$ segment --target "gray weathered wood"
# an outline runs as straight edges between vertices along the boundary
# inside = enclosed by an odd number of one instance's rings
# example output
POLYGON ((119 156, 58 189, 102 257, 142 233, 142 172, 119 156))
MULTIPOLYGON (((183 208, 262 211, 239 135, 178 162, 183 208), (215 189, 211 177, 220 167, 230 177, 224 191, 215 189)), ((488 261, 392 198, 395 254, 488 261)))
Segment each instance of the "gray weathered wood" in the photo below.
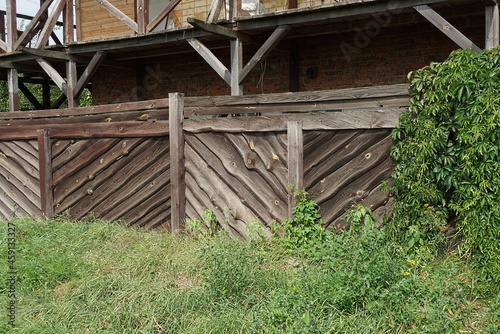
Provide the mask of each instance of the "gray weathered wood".
POLYGON ((19 97, 18 90, 19 92, 18 83, 18 73, 16 69, 8 69, 7 72, 8 80, 9 102, 9 111, 13 112, 19 110, 19 97))
POLYGON ((0 39, 0 49, 4 51, 5 53, 7 50, 7 45, 4 41, 0 39))
POLYGON ((77 98, 79 97, 85 87, 91 79, 106 56, 106 52, 102 51, 97 51, 90 62, 85 69, 83 73, 77 83, 74 89, 74 97, 77 98))
MULTIPOLYGON (((50 131, 52 138, 98 138, 102 137, 117 138, 154 137, 165 136, 169 134, 168 121, 146 122, 134 122, 120 122, 92 124, 71 124, 43 125, 50 131)), ((12 140, 33 139, 37 138, 37 130, 40 129, 40 125, 32 125, 17 127, 13 127, 9 125, 0 125, 0 140, 12 140)))
POLYGON ((138 32, 138 25, 135 21, 130 18, 116 7, 106 0, 94 0, 103 7, 110 13, 136 32, 138 32))
POLYGON ((185 229, 185 215, 186 199, 185 194, 186 190, 185 177, 185 154, 184 150, 185 144, 183 128, 183 121, 184 117, 183 112, 184 105, 183 94, 179 93, 169 93, 169 124, 170 140, 171 178, 171 229, 173 234, 185 229))
POLYGON ((474 51, 479 52, 482 50, 446 20, 431 8, 427 5, 421 5, 413 7, 423 16, 458 45, 462 48, 465 49, 471 48, 474 51))
POLYGON ((150 32, 154 30, 161 22, 167 18, 167 17, 172 11, 180 2, 182 0, 171 0, 159 14, 148 24, 146 28, 146 32, 150 32))
POLYGON ((135 0, 136 6, 135 10, 135 14, 137 25, 137 33, 142 34, 146 32, 146 27, 148 19, 146 16, 146 3, 144 3, 148 0, 135 0))
POLYGON ((291 28, 291 26, 285 25, 283 26, 278 26, 275 30, 262 46, 259 49, 256 53, 245 66, 241 72, 239 76, 239 83, 242 83, 248 76, 253 69, 262 62, 286 35, 291 28))
POLYGON ((7 52, 15 51, 15 43, 17 39, 17 33, 16 4, 16 0, 10 0, 6 2, 7 29, 6 44, 7 52))
POLYGON ((237 39, 231 39, 230 43, 231 49, 231 80, 230 84, 231 88, 231 96, 238 96, 243 95, 243 87, 240 83, 240 74, 242 70, 243 58, 243 45, 241 39, 235 38, 237 39))
POLYGON ((304 130, 324 130, 357 129, 392 128, 397 124, 399 116, 402 110, 390 110, 385 112, 373 111, 333 112, 321 113, 291 114, 280 116, 267 116, 226 118, 208 119, 189 119, 184 121, 184 130, 190 132, 196 133, 209 131, 214 132, 250 132, 273 131, 286 131, 288 121, 295 121, 302 122, 304 130))
POLYGON ((63 93, 66 94, 66 82, 62 76, 58 73, 58 71, 53 68, 49 62, 44 59, 40 58, 36 59, 36 60, 40 66, 54 82, 63 93))
POLYGON ((211 3, 209 11, 207 15, 206 22, 209 23, 215 23, 218 19, 220 15, 222 9, 225 2, 224 0, 212 0, 211 3))
POLYGON ((67 77, 66 89, 65 93, 67 97, 68 102, 68 106, 69 108, 73 108, 78 106, 78 102, 76 98, 75 97, 75 87, 77 83, 77 75, 76 62, 72 60, 68 60, 70 61, 66 61, 66 79, 67 77))
POLYGON ((56 24, 58 18, 66 4, 66 0, 55 0, 55 2, 52 11, 49 16, 44 26, 39 35, 36 43, 34 48, 41 48, 45 47, 52 32, 56 24))
POLYGON ((499 4, 493 5, 486 5, 485 10, 485 29, 486 27, 485 36, 486 37, 485 44, 485 48, 488 50, 494 48, 500 44, 500 25, 499 4))
POLYGON ((52 180, 52 164, 51 141, 49 130, 38 130, 38 146, 39 160, 40 182, 40 187, 41 209, 44 215, 48 218, 53 218, 54 214, 52 180))
POLYGON ((287 133, 288 143, 287 147, 288 151, 288 192, 289 190, 288 199, 288 213, 289 217, 292 217, 292 210, 295 205, 294 193, 299 190, 303 189, 303 146, 303 139, 302 124, 296 121, 287 123, 287 133))
POLYGON ((221 61, 201 42, 195 38, 191 38, 186 40, 194 49, 214 70, 228 85, 231 85, 231 73, 221 61))

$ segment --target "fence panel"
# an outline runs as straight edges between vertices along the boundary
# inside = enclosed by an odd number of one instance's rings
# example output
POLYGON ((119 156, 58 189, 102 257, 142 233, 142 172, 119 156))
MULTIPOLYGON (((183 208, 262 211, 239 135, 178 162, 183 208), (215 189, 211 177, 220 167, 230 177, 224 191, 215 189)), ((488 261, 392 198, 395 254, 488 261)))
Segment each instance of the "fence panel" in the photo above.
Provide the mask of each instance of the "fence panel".
POLYGON ((52 144, 54 200, 56 215, 67 211, 75 220, 87 217, 91 214, 111 221, 120 219, 124 220, 127 224, 152 228, 162 225, 168 225, 170 218, 170 165, 168 136, 156 138, 102 138, 83 140, 55 140, 52 144))
POLYGON ((186 133, 186 179, 187 215, 188 219, 201 220, 204 209, 209 209, 214 212, 218 219, 226 229, 236 235, 245 237, 248 233, 247 226, 255 220, 267 224, 276 219, 281 219, 287 216, 287 196, 286 133, 269 132, 265 133, 221 133, 209 132, 207 133, 186 133))
POLYGON ((41 212, 39 167, 38 158, 38 144, 36 140, 16 140, 8 142, 0 141, 0 219, 10 219, 16 216, 29 216, 36 217, 40 216, 41 212))
POLYGON ((376 130, 307 131, 304 135, 304 181, 305 187, 320 206, 320 211, 326 227, 336 225, 342 225, 341 217, 353 204, 358 203, 372 207, 378 216, 382 216, 387 210, 391 203, 388 192, 381 191, 383 182, 390 182, 393 164, 389 155, 392 142, 390 129, 380 129, 376 130))

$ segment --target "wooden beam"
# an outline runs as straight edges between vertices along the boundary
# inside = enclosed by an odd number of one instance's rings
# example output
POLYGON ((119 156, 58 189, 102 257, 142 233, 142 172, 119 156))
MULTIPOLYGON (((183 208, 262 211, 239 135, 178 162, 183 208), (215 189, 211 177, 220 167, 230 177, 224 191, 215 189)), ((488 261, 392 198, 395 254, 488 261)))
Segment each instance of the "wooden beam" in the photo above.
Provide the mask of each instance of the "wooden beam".
POLYGON ((375 110, 365 111, 329 112, 318 112, 272 116, 236 117, 228 117, 208 119, 186 119, 184 122, 184 131, 193 133, 214 132, 226 132, 231 133, 248 132, 287 131, 287 123, 291 121, 301 122, 304 130, 341 130, 364 129, 390 129, 395 127, 398 123, 399 116, 404 109, 391 109, 383 112, 375 110))
POLYGON ((51 66, 49 62, 44 59, 40 58, 35 59, 45 72, 48 75, 64 94, 66 94, 66 82, 62 76, 51 66))
POLYGON ((214 70, 228 85, 231 85, 231 73, 221 61, 201 42, 198 40, 190 37, 187 41, 194 49, 214 70))
POLYGON ((499 7, 498 3, 493 5, 487 5, 485 8, 485 27, 486 29, 485 34, 486 38, 485 43, 485 49, 489 50, 499 45, 500 43, 500 22, 499 7))
POLYGON ((27 37, 31 35, 31 33, 40 22, 40 19, 46 15, 46 12, 50 5, 52 4, 53 0, 46 0, 41 6, 33 18, 30 22, 26 27, 24 31, 16 42, 14 48, 16 50, 18 49, 20 45, 24 42, 27 37))
POLYGON ((179 4, 181 0, 171 0, 161 12, 148 24, 146 28, 146 32, 150 32, 154 30, 163 20, 167 18, 167 17, 178 4, 179 4))
POLYGON ((68 106, 69 108, 73 108, 78 106, 78 102, 76 98, 75 97, 75 87, 77 84, 77 75, 76 62, 71 60, 70 60, 66 62, 66 91, 65 93, 67 97, 68 101, 68 106))
POLYGON ((16 69, 12 68, 7 70, 8 81, 9 103, 9 111, 11 112, 18 111, 19 109, 19 97, 18 92, 19 88, 18 83, 18 72, 16 69))
POLYGON ((5 52, 7 52, 7 45, 4 41, 0 39, 0 49, 4 51, 5 52))
POLYGON ((41 48, 45 47, 52 32, 57 22, 57 20, 63 9, 66 4, 66 0, 55 0, 54 7, 38 37, 37 41, 34 48, 41 48))
POLYGON ((239 38, 246 42, 251 43, 251 38, 241 33, 231 29, 215 24, 206 23, 200 20, 193 18, 188 18, 186 21, 194 27, 214 34, 231 38, 239 38))
POLYGON ((459 46, 464 49, 468 49, 469 48, 476 52, 480 52, 482 50, 446 20, 431 8, 427 5, 414 6, 414 9, 418 12, 442 32, 446 35, 459 46))
POLYGON ((121 21, 126 25, 136 32, 138 32, 138 24, 133 20, 108 1, 106 0, 94 0, 103 7, 110 13, 121 21))
POLYGON ((291 28, 292 27, 288 25, 276 27, 276 29, 256 53, 245 66, 242 71, 239 77, 239 83, 241 84, 248 76, 252 70, 266 58, 269 54, 286 35, 291 28))
POLYGON ((63 32, 64 44, 69 44, 74 41, 74 24, 75 20, 73 10, 73 0, 66 0, 66 5, 63 14, 63 32))
POLYGON ((146 0, 135 0, 136 4, 135 13, 135 17, 137 24, 137 33, 142 34, 146 33, 146 27, 148 19, 146 16, 147 15, 146 4, 146 0))
POLYGON ((231 96, 238 96, 243 95, 243 87, 240 83, 239 79, 241 75, 243 60, 243 47, 241 39, 230 39, 231 51, 231 84, 230 82, 231 90, 231 96))
POLYGON ((68 60, 72 60, 73 59, 70 55, 65 52, 56 51, 50 50, 22 47, 18 50, 20 51, 27 54, 34 55, 32 56, 48 59, 68 60))
POLYGON ((38 100, 25 85, 22 81, 19 81, 18 84, 21 91, 26 97, 33 106, 34 108, 38 110, 43 109, 43 107, 38 100))
POLYGON ((53 197, 52 167, 52 159, 51 140, 49 130, 38 130, 37 134, 38 136, 39 171, 40 175, 40 188, 41 210, 44 215, 48 218, 53 218, 54 214, 53 197))
POLYGON ((218 19, 222 10, 223 6, 225 2, 224 0, 212 0, 211 3, 209 11, 207 15, 206 22, 209 23, 215 23, 218 19))
POLYGON ((84 71, 77 83, 74 90, 74 97, 77 98, 79 97, 85 87, 91 79, 106 56, 106 52, 102 51, 97 51, 94 55, 92 59, 84 71))
MULTIPOLYGON (((43 127, 50 131, 51 137, 60 139, 99 138, 105 137, 110 138, 134 138, 147 136, 150 137, 163 137, 169 134, 168 121, 146 122, 127 121, 129 122, 96 123, 98 124, 81 123, 71 124, 43 125, 43 127)), ((31 125, 18 127, 0 124, 0 140, 17 140, 36 139, 38 130, 40 129, 40 125, 31 125)))
POLYGON ((6 46, 7 52, 11 52, 15 50, 15 45, 17 38, 17 31, 16 0, 7 0, 6 3, 7 29, 6 46))
POLYGON ((288 187, 287 185, 288 193, 288 216, 292 218, 292 210, 295 205, 295 200, 294 195, 296 191, 303 189, 304 185, 303 180, 303 138, 302 123, 295 121, 287 122, 287 132, 288 170, 288 187))
POLYGON ((184 150, 185 144, 183 128, 183 121, 184 117, 183 112, 184 105, 183 94, 177 93, 169 93, 169 128, 170 156, 171 210, 171 230, 173 234, 185 229, 186 209, 186 202, 185 163, 185 156, 184 150))

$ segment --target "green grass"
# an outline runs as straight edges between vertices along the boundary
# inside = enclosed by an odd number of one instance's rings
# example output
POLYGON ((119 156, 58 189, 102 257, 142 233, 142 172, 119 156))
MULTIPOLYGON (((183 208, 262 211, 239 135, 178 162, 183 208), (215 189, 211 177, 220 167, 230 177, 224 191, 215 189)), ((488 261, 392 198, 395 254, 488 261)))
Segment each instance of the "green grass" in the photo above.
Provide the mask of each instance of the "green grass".
POLYGON ((383 228, 366 228, 359 231, 327 236, 311 255, 303 256, 300 251, 292 251, 277 240, 244 242, 230 239, 224 235, 197 238, 186 236, 172 237, 164 231, 143 231, 97 220, 76 223, 63 219, 37 221, 22 218, 11 221, 17 228, 16 240, 17 302, 16 327, 9 326, 7 316, 7 222, 0 222, 0 333, 314 333, 500 333, 500 285, 493 283, 483 282, 464 260, 452 254, 417 263, 390 239, 383 228))

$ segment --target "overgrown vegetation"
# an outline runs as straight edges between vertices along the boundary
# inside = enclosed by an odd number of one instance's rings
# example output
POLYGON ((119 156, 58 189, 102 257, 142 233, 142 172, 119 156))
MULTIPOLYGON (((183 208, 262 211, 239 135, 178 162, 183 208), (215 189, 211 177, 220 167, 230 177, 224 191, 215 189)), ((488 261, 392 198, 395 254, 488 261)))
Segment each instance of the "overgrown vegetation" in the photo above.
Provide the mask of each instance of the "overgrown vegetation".
MULTIPOLYGON (((8 327, 5 311, 0 313, 0 332, 33 333, 356 333, 446 333, 469 332, 497 333, 500 329, 500 295, 498 285, 482 281, 463 259, 452 255, 437 257, 425 263, 417 263, 373 217, 369 209, 356 206, 345 218, 351 227, 338 233, 318 229, 319 236, 305 240, 298 228, 281 227, 289 232, 281 237, 251 239, 246 242, 232 239, 223 232, 193 236, 170 236, 166 231, 144 231, 102 221, 72 222, 64 219, 46 220, 17 219, 11 222, 16 226, 17 324, 15 328, 8 327), (303 240, 301 247, 292 247, 290 240, 303 240)), ((7 305, 6 283, 8 269, 5 255, 0 262, 0 304, 7 305)), ((306 212, 305 222, 318 216, 314 204, 302 194, 296 210, 306 212)), ((6 254, 7 223, 0 223, 0 254, 6 254)))
POLYGON ((472 262, 485 278, 500 282, 500 94, 500 49, 476 53, 469 50, 454 51, 444 63, 434 63, 409 75, 411 82, 411 105, 407 112, 402 114, 399 126, 392 132, 397 143, 390 152, 397 165, 393 174, 395 180, 394 193, 395 197, 394 226, 405 234, 407 243, 417 252, 425 248, 427 253, 431 244, 444 246, 446 235, 453 235, 456 228, 461 240, 459 251, 464 256, 472 256, 472 262))

